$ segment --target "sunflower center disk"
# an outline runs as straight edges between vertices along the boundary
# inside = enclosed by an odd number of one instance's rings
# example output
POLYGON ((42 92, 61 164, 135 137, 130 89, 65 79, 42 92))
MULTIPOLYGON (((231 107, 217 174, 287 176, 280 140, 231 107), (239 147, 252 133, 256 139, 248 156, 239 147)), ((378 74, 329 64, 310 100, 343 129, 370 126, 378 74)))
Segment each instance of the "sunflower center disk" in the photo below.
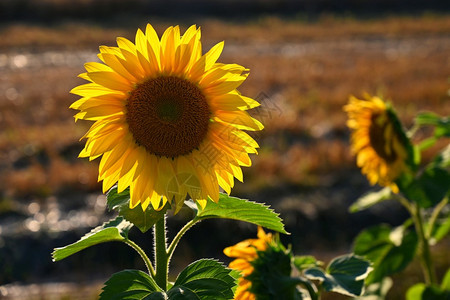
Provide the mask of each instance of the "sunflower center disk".
POLYGON ((371 145, 377 154, 387 162, 390 163, 394 162, 397 158, 397 154, 396 154, 393 146, 394 140, 394 134, 392 131, 389 136, 386 136, 386 131, 390 120, 385 120, 382 122, 378 122, 382 116, 380 115, 373 115, 372 118, 371 125, 369 129, 369 136, 371 145))
POLYGON ((141 83, 131 92, 126 105, 127 110, 126 117, 129 129, 138 145, 144 146, 149 153, 170 158, 188 154, 199 146, 206 136, 211 113, 205 97, 200 89, 195 85, 187 80, 172 76, 161 76, 141 83))

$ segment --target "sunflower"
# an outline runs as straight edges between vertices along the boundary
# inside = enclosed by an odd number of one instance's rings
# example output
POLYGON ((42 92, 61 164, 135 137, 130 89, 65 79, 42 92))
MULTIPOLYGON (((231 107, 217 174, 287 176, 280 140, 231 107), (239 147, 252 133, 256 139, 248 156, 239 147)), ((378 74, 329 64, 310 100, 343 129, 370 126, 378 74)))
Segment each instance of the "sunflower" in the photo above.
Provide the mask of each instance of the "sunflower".
POLYGON ((243 130, 257 131, 264 127, 245 111, 260 104, 256 101, 240 94, 237 89, 248 76, 248 69, 236 64, 223 64, 217 62, 225 44, 221 41, 202 56, 201 31, 194 24, 181 36, 179 26, 167 28, 160 39, 152 26, 148 24, 145 31, 137 30, 135 43, 121 37, 117 38, 117 47, 101 46, 98 56, 101 61, 85 63, 86 72, 78 76, 90 82, 76 87, 70 92, 82 97, 70 106, 79 111, 74 118, 95 121, 84 137, 87 141, 79 156, 93 159, 101 157, 99 165, 99 181, 103 180, 103 193, 117 183, 118 193, 130 187, 130 207, 134 209, 139 203, 144 211, 151 204, 155 210, 161 209, 168 202, 174 205, 176 212, 182 207, 187 194, 204 208, 209 197, 217 203, 219 196, 219 186, 229 194, 234 184, 234 178, 243 181, 241 166, 251 166, 250 153, 257 153, 258 144, 243 130))
POLYGON ((241 300, 252 300, 256 299, 255 295, 250 290, 252 286, 251 281, 246 278, 253 273, 254 269, 251 262, 258 259, 258 251, 265 251, 273 239, 271 234, 266 234, 262 228, 258 227, 257 239, 247 239, 233 246, 228 247, 224 249, 224 254, 230 257, 237 258, 229 264, 230 268, 240 271, 242 276, 239 280, 238 286, 236 290, 234 299, 241 300))
POLYGON ((351 145, 352 151, 357 157, 357 165, 362 169, 362 173, 366 175, 370 183, 373 185, 377 183, 383 186, 390 186, 394 192, 398 193, 398 188, 394 181, 407 169, 407 161, 409 158, 407 146, 407 139, 402 130, 395 114, 391 107, 378 97, 369 97, 365 100, 360 100, 352 96, 348 104, 344 108, 348 115, 347 126, 352 130, 351 139, 351 145))

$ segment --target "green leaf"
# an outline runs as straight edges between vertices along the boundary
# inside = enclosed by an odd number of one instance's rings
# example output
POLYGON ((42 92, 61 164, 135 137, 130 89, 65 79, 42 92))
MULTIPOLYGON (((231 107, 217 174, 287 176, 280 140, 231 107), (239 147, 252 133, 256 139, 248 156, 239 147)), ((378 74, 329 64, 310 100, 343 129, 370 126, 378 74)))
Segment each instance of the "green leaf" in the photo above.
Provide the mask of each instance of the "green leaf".
POLYGON ((364 286, 364 280, 372 270, 370 266, 370 262, 360 257, 351 254, 338 257, 332 260, 325 273, 322 269, 316 268, 307 269, 304 274, 308 278, 312 280, 320 280, 324 289, 327 290, 354 297, 362 294, 364 286))
POLYGON ((117 218, 106 223, 92 230, 78 241, 64 247, 59 248, 55 248, 52 254, 53 261, 58 261, 63 259, 71 255, 91 246, 101 243, 113 241, 122 241, 127 240, 128 232, 133 225, 125 220, 121 217, 117 217, 117 218))
POLYGON ((208 299, 212 300, 217 299, 232 299, 234 295, 234 291, 233 290, 236 284, 235 273, 232 273, 232 270, 227 268, 215 260, 209 259, 201 259, 191 264, 182 271, 177 278, 172 289, 169 292, 169 300, 176 296, 182 291, 190 291, 200 299, 204 300, 208 299), (178 292, 172 292, 172 290, 176 291, 178 292))
POLYGON ((113 274, 111 278, 106 282, 99 299, 104 300, 139 299, 152 300, 167 299, 163 290, 161 290, 152 277, 142 271, 136 270, 126 270, 113 274))
POLYGON ((406 294, 406 300, 446 300, 450 299, 450 291, 441 290, 438 286, 434 285, 428 286, 423 283, 419 283, 409 288, 406 294))
POLYGON ((450 195, 450 144, 429 164, 428 164, 423 172, 416 178, 405 184, 400 184, 399 186, 407 198, 417 203, 424 208, 428 208, 433 206, 440 202, 444 197, 450 195))
POLYGON ((439 218, 436 222, 433 231, 431 235, 430 242, 431 245, 434 245, 441 240, 446 236, 447 236, 450 230, 450 217, 447 212, 444 216, 443 218, 439 218))
POLYGON ((445 275, 444 276, 444 277, 441 284, 441 290, 448 291, 450 291, 450 269, 448 269, 445 275))
POLYGON ((385 300, 387 294, 392 287, 393 286, 393 282, 391 278, 389 277, 385 277, 381 282, 373 283, 367 286, 362 296, 361 296, 355 299, 360 300, 385 300))
POLYGON ((173 300, 203 300, 196 293, 188 289, 180 287, 173 287, 173 288, 169 290, 167 294, 168 298, 164 298, 166 299, 173 300))
POLYGON ((436 156, 432 162, 428 164, 424 170, 416 178, 403 174, 396 182, 404 195, 409 199, 415 202, 425 209, 433 206, 440 202, 444 197, 450 195, 450 188, 449 184, 450 180, 450 145, 448 145, 436 156))
POLYGON ((423 112, 425 113, 421 113, 417 116, 415 120, 416 124, 421 125, 428 125, 435 126, 435 130, 434 135, 436 137, 444 137, 442 136, 450 137, 450 118, 446 117, 442 117, 434 113, 430 112, 423 112))
POLYGON ((388 187, 387 187, 375 192, 371 192, 361 197, 355 202, 350 206, 349 211, 352 213, 358 212, 368 208, 380 202, 387 200, 392 199, 392 194, 393 196, 391 189, 388 187))
POLYGON ((293 260, 293 263, 297 270, 302 271, 302 270, 314 267, 318 267, 323 265, 323 262, 316 260, 317 259, 313 256, 306 255, 308 256, 295 256, 293 260))
POLYGON ((354 242, 354 253, 364 257, 373 263, 373 270, 367 279, 367 284, 379 282, 385 277, 400 271, 404 269, 411 261, 414 257, 417 246, 417 236, 414 231, 407 231, 397 228, 392 231, 389 225, 381 224, 362 231, 356 238, 354 242))
MULTIPOLYGON (((431 207, 435 205, 441 201, 448 193, 450 188, 450 174, 449 170, 437 167, 432 167, 425 169, 424 173, 419 177, 418 183, 423 191, 423 196, 425 197, 418 198, 418 204, 422 207, 426 208, 431 207)), ((410 199, 414 200, 413 195, 410 199)))
POLYGON ((127 203, 129 203, 130 197, 130 189, 128 188, 121 192, 122 193, 117 193, 117 186, 114 186, 107 192, 106 196, 107 202, 107 206, 109 210, 117 209, 119 207, 127 203))
POLYGON ((286 234, 288 234, 285 230, 281 219, 279 215, 265 205, 247 200, 229 196, 221 193, 219 199, 218 203, 208 200, 204 210, 198 204, 198 213, 195 219, 199 220, 211 218, 224 218, 248 222, 276 231, 286 234))
POLYGON ((433 161, 433 164, 436 166, 443 168, 449 168, 450 166, 450 144, 444 148, 436 157, 433 161))
POLYGON ((423 151, 435 145, 435 144, 438 140, 438 138, 434 136, 427 138, 423 140, 419 143, 417 147, 419 151, 423 151))
POLYGON ((118 211, 120 216, 122 216, 127 220, 132 223, 144 233, 153 227, 153 226, 158 220, 162 218, 170 207, 170 204, 168 203, 159 211, 154 210, 150 204, 144 212, 140 206, 131 209, 129 205, 130 199, 130 193, 129 188, 125 190, 120 193, 117 193, 117 186, 114 186, 107 194, 107 204, 109 209, 112 210, 113 209, 118 211))
POLYGON ((406 294, 406 300, 421 300, 422 298, 422 294, 426 287, 427 286, 423 283, 418 283, 409 288, 406 294))

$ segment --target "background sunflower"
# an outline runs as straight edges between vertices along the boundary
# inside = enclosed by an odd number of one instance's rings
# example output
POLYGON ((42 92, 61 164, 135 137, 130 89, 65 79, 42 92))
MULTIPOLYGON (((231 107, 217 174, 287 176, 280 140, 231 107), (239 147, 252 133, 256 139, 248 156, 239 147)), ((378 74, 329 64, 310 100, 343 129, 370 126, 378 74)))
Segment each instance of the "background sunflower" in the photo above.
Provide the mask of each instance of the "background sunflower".
POLYGON ((378 183, 383 186, 390 186, 395 193, 399 191, 395 182, 404 172, 408 172, 409 168, 408 165, 411 160, 410 153, 411 146, 391 106, 378 97, 369 97, 363 101, 351 96, 348 104, 344 108, 348 115, 347 126, 352 130, 351 139, 351 144, 352 152, 357 156, 357 165, 362 169, 362 173, 366 175, 372 185, 378 183))

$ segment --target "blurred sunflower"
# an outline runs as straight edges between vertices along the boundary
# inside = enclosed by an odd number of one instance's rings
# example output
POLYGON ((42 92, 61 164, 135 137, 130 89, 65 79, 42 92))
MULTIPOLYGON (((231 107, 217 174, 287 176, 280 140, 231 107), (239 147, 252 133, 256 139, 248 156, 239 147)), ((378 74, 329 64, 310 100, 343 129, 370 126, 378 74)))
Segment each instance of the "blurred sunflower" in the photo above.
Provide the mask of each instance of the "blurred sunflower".
POLYGON ((357 157, 357 165, 362 168, 362 173, 366 175, 370 183, 373 185, 377 183, 383 186, 390 186, 395 193, 398 193, 398 188, 394 181, 407 169, 407 160, 409 159, 407 139, 395 114, 391 107, 378 97, 369 97, 365 100, 360 100, 352 96, 347 104, 344 108, 348 115, 347 126, 352 130, 351 139, 351 145, 352 151, 357 157))
POLYGON ((241 166, 251 166, 250 153, 257 153, 258 144, 242 130, 261 130, 264 126, 248 114, 245 110, 258 106, 258 102, 242 95, 236 90, 248 76, 248 69, 236 64, 216 63, 223 49, 223 42, 217 44, 202 56, 201 29, 193 25, 181 36, 179 26, 167 28, 160 40, 152 26, 148 23, 145 33, 138 29, 134 43, 120 36, 117 40, 118 47, 101 46, 98 56, 103 63, 91 62, 84 65, 87 71, 78 76, 91 82, 77 87, 70 92, 83 97, 72 104, 71 108, 80 110, 74 118, 95 121, 83 138, 87 138, 86 144, 79 156, 93 159, 102 156, 99 167, 99 181, 103 179, 103 192, 107 191, 117 182, 119 193, 130 186, 130 207, 134 208, 140 203, 144 211, 151 202, 154 209, 159 210, 168 202, 175 205, 175 212, 181 208, 187 194, 204 206, 208 197, 217 202, 219 197, 219 185, 229 194, 234 184, 234 178, 243 181, 241 166))
POLYGON ((256 299, 255 294, 250 291, 253 282, 247 278, 254 272, 254 268, 251 263, 258 258, 258 252, 266 250, 273 239, 271 234, 266 234, 262 228, 258 227, 257 239, 248 239, 238 243, 236 245, 228 247, 224 249, 224 254, 235 259, 229 265, 230 268, 240 271, 242 276, 239 280, 238 286, 236 290, 234 299, 239 300, 252 300, 256 299))

